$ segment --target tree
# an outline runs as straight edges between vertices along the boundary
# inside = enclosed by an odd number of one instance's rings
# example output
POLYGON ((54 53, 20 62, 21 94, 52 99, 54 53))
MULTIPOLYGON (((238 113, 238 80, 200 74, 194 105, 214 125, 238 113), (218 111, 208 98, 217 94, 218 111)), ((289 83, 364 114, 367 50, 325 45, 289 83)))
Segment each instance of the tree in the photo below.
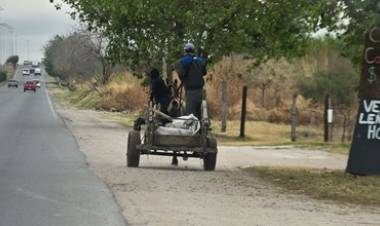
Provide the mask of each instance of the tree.
POLYGON ((377 0, 330 0, 332 1, 325 2, 321 1, 320 4, 326 4, 324 8, 325 11, 320 14, 321 21, 320 27, 326 28, 329 34, 341 40, 342 48, 340 49, 343 55, 351 58, 354 64, 358 64, 361 63, 361 58, 363 50, 364 38, 365 32, 374 27, 380 27, 380 2, 377 0))
POLYGON ((215 62, 233 52, 246 54, 259 60, 282 56, 293 56, 302 53, 306 41, 312 32, 333 22, 332 18, 336 18, 335 11, 326 9, 333 8, 337 1, 325 0, 318 1, 302 0, 287 1, 283 0, 266 1, 258 0, 239 0, 221 1, 207 0, 201 1, 191 0, 187 1, 177 0, 91 0, 62 0, 73 8, 71 15, 88 24, 90 30, 95 30, 102 33, 109 41, 110 47, 107 52, 111 58, 125 60, 136 72, 142 72, 150 66, 160 67, 165 62, 173 62, 180 56, 184 42, 193 41, 198 47, 208 51, 211 61, 215 62))
POLYGON ((300 75, 297 86, 298 90, 302 95, 315 101, 321 103, 323 102, 326 94, 330 94, 336 105, 348 108, 352 106, 355 101, 357 93, 357 89, 359 78, 358 72, 354 67, 350 59, 340 55, 340 41, 329 38, 319 40, 314 40, 309 43, 308 54, 298 63, 299 67, 300 75), (303 66, 305 65, 310 65, 307 67, 303 66))
POLYGON ((53 76, 57 76, 67 81, 71 81, 77 79, 89 79, 95 75, 100 67, 101 63, 98 57, 96 57, 93 53, 95 45, 89 37, 78 32, 74 32, 66 37, 64 36, 57 36, 49 42, 49 43, 45 48, 45 63, 47 72, 53 76))
POLYGON ((62 42, 64 38, 63 36, 58 36, 58 35, 53 38, 54 39, 49 40, 48 44, 44 47, 44 62, 45 68, 47 72, 50 76, 58 77, 62 77, 61 76, 56 70, 54 63, 53 63, 55 56, 59 54, 58 49, 59 46, 62 42))
POLYGON ((5 71, 1 70, 0 71, 0 82, 6 81, 7 79, 7 73, 5 71))
POLYGON ((6 60, 7 65, 8 63, 11 64, 12 64, 13 68, 16 69, 19 59, 19 56, 15 55, 11 56, 6 60))
POLYGON ((90 32, 83 30, 84 31, 80 31, 81 35, 86 39, 84 43, 85 47, 89 49, 91 54, 96 58, 97 58, 100 63, 101 67, 101 82, 102 84, 106 84, 110 79, 113 67, 115 63, 113 59, 113 58, 108 56, 107 48, 109 47, 109 43, 107 38, 102 34, 98 32, 90 32))

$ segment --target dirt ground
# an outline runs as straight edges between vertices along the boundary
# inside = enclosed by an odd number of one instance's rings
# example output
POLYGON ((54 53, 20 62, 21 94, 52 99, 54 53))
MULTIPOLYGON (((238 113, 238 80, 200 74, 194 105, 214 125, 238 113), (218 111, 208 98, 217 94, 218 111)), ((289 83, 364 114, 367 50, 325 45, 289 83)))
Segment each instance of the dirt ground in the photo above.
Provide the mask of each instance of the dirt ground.
POLYGON ((287 147, 281 148, 265 147, 261 148, 231 147, 221 147, 219 152, 217 170, 213 172, 203 172, 200 160, 194 159, 186 162, 180 161, 180 165, 176 167, 170 165, 170 157, 141 157, 141 168, 127 168, 125 162, 127 130, 118 124, 107 119, 104 113, 86 110, 78 110, 56 105, 57 112, 61 115, 76 138, 81 149, 87 156, 90 168, 110 187, 122 209, 125 217, 130 225, 168 226, 186 225, 225 226, 238 225, 367 225, 380 225, 380 210, 373 208, 338 204, 330 202, 313 200, 303 196, 284 194, 280 189, 271 186, 239 169, 241 167, 256 165, 278 165, 341 169, 345 167, 346 157, 315 150, 301 150, 287 147))

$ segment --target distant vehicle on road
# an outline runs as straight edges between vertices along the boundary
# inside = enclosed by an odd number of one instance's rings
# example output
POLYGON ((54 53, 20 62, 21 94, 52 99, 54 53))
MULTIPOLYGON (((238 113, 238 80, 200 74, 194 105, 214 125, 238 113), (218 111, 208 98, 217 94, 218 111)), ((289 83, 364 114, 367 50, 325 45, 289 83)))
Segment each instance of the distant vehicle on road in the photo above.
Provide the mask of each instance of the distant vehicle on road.
POLYGON ((33 62, 32 65, 33 68, 35 68, 39 67, 40 63, 38 62, 33 62))
POLYGON ((24 84, 24 91, 25 93, 28 89, 28 91, 32 91, 36 92, 36 86, 35 82, 31 81, 26 81, 24 84))
POLYGON ((19 81, 17 80, 9 80, 8 83, 8 88, 13 87, 18 88, 19 81))
POLYGON ((39 80, 37 79, 36 79, 31 80, 35 83, 36 87, 36 88, 40 88, 41 86, 41 84, 39 80))
POLYGON ((23 64, 24 64, 24 66, 32 65, 32 62, 30 61, 25 60, 23 64))
POLYGON ((39 68, 35 68, 34 71, 34 75, 37 76, 41 76, 41 69, 39 68))
POLYGON ((24 69, 22 72, 23 76, 30 76, 31 73, 29 69, 24 69))

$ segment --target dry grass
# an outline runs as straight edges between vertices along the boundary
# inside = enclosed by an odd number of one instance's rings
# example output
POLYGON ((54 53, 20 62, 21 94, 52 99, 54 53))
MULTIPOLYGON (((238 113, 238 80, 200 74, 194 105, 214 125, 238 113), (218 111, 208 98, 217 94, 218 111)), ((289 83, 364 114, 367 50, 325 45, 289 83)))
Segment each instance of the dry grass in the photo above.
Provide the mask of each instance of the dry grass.
POLYGON ((139 111, 145 107, 148 96, 146 88, 142 87, 139 80, 131 76, 127 75, 126 76, 116 77, 108 84, 104 86, 97 86, 92 82, 84 82, 76 85, 76 89, 73 91, 68 91, 67 89, 55 90, 54 91, 58 98, 65 101, 78 108, 93 109, 98 109, 108 111, 123 111, 134 112, 139 111))
POLYGON ((227 83, 227 92, 228 96, 227 100, 229 108, 228 109, 228 115, 231 120, 236 113, 236 106, 240 104, 241 98, 241 88, 244 83, 238 74, 242 74, 245 69, 246 71, 246 65, 239 60, 238 62, 233 58, 229 57, 225 57, 218 63, 214 66, 212 70, 208 73, 206 85, 207 97, 210 112, 213 117, 220 117, 221 101, 221 92, 222 82, 224 79, 227 83))
MULTIPOLYGON (((237 142, 234 141, 239 140, 239 145, 265 145, 282 144, 286 144, 290 142, 290 125, 284 124, 272 123, 261 121, 247 121, 246 124, 246 131, 245 129, 246 138, 242 139, 238 139, 240 132, 240 121, 228 121, 227 126, 227 132, 225 133, 219 132, 221 131, 219 122, 213 122, 213 133, 218 137, 222 144, 230 145, 237 142)), ((322 141, 323 137, 322 130, 315 128, 312 130, 313 134, 313 141, 315 142, 322 141)), ((304 135, 308 133, 308 127, 304 126, 300 126, 297 130, 298 130, 298 134, 303 134, 299 138, 300 142, 304 141, 308 141, 304 135)))
POLYGON ((128 110, 132 112, 139 111, 144 108, 147 102, 148 98, 148 90, 140 85, 141 82, 137 79, 131 76, 128 76, 124 79, 116 79, 111 82, 105 86, 97 88, 97 90, 100 94, 101 98, 97 104, 96 107, 100 109, 109 110, 114 109, 118 111, 128 110))
POLYGON ((346 173, 342 171, 332 171, 308 169, 286 168, 254 167, 246 170, 253 175, 261 178, 266 181, 275 185, 289 192, 297 194, 303 194, 316 199, 331 200, 352 204, 374 205, 379 206, 380 202, 380 177, 376 176, 357 177, 346 173))
POLYGON ((329 152, 341 154, 348 154, 350 146, 348 142, 344 143, 337 142, 327 143, 323 142, 323 131, 322 127, 315 127, 311 129, 312 133, 311 139, 308 138, 309 126, 297 126, 297 142, 291 142, 290 133, 291 128, 289 124, 272 123, 261 121, 247 121, 246 123, 245 138, 240 138, 240 121, 228 121, 227 126, 227 130, 226 134, 221 132, 220 122, 213 121, 212 126, 212 131, 214 135, 218 140, 221 145, 230 146, 249 146, 272 145, 293 145, 302 147, 308 149, 324 150, 329 152))

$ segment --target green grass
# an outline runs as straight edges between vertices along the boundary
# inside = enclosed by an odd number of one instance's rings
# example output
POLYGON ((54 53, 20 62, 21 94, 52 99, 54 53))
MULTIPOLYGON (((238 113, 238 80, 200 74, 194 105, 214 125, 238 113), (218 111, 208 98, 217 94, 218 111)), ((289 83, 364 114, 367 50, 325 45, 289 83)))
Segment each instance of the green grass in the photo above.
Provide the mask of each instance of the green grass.
POLYGON ((246 169, 249 173, 283 189, 288 192, 295 194, 303 194, 315 199, 339 201, 339 202, 348 203, 380 206, 380 176, 369 176, 361 177, 348 174, 342 171, 333 171, 308 169, 286 168, 260 167, 254 167, 246 169))
POLYGON ((88 91, 84 91, 77 89, 73 91, 70 91, 66 88, 61 88, 56 85, 52 84, 49 85, 49 89, 53 94, 55 99, 59 101, 61 103, 83 109, 93 109, 95 108, 97 103, 100 98, 96 93, 88 91))

